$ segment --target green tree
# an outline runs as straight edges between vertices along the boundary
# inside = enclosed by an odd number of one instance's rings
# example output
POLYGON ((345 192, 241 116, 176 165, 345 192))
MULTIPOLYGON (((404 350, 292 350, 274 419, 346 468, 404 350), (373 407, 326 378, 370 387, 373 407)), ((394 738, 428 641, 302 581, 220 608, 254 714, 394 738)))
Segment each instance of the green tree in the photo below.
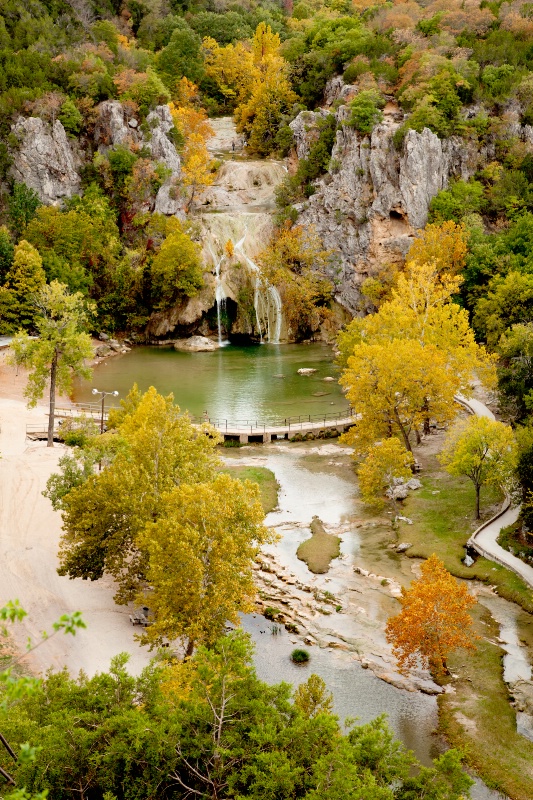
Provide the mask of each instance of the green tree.
POLYGON ((202 80, 204 74, 203 59, 200 51, 202 39, 196 34, 184 19, 180 18, 166 47, 161 50, 157 57, 157 68, 169 85, 174 87, 179 79, 184 76, 193 82, 197 84, 202 80))
POLYGON ((506 329, 517 323, 529 322, 531 315, 531 306, 533 299, 533 274, 523 274, 517 271, 512 271, 505 275, 497 275, 491 280, 487 294, 476 302, 473 320, 474 329, 486 340, 489 347, 495 348, 506 329))
POLYGON ((8 206, 9 218, 16 241, 19 239, 25 227, 33 217, 37 209, 41 204, 38 194, 32 189, 27 187, 25 183, 15 183, 8 198, 8 206))
POLYGON ((383 117, 382 113, 380 109, 384 106, 384 100, 379 92, 375 90, 365 90, 358 93, 354 99, 350 102, 350 116, 347 124, 353 127, 360 133, 364 135, 370 134, 375 125, 382 121, 383 117))
POLYGON ((14 246, 8 230, 6 226, 0 226, 0 288, 6 280, 9 271, 12 265, 14 256, 14 246))
POLYGON ((444 447, 439 459, 447 471, 452 475, 468 477, 474 485, 476 493, 476 519, 480 519, 480 493, 483 486, 494 486, 507 489, 511 486, 517 463, 517 447, 513 432, 508 425, 485 417, 474 416, 455 425, 447 435, 444 447))
POLYGON ((39 252, 27 240, 22 240, 14 249, 14 254, 11 266, 7 273, 4 286, 0 288, 0 331, 4 333, 10 333, 22 328, 33 329, 35 325, 37 313, 35 302, 35 296, 44 285, 46 278, 39 252))
POLYGON ((523 421, 533 409, 533 322, 522 324, 516 324, 501 337, 498 348, 501 358, 498 370, 498 386, 502 405, 515 421, 523 421))
POLYGON ((53 446, 56 392, 68 393, 71 388, 73 375, 89 378, 92 370, 85 365, 85 360, 94 356, 90 337, 84 330, 88 324, 93 308, 87 304, 80 293, 70 294, 65 286, 54 280, 51 284, 42 287, 35 297, 37 313, 35 324, 38 338, 31 338, 24 332, 17 334, 11 345, 12 355, 14 362, 28 368, 30 372, 25 392, 30 407, 35 406, 44 393, 47 381, 50 380, 49 397, 48 448, 53 446))
POLYGON ((176 301, 184 296, 193 297, 203 285, 202 261, 199 246, 185 233, 179 230, 169 234, 152 260, 150 272, 152 288, 152 302, 155 308, 162 309, 171 307, 176 301))
POLYGON ((67 98, 61 107, 59 115, 59 119, 66 131, 73 136, 76 136, 79 132, 83 123, 83 117, 74 103, 70 98, 67 98))

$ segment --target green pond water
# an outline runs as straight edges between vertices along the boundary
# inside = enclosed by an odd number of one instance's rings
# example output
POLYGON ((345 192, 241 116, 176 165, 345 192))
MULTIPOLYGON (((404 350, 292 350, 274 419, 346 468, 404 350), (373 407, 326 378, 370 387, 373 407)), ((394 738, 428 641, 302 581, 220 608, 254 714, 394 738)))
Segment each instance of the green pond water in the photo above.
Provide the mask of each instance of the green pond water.
MULTIPOLYGON (((338 372, 334 367, 332 350, 324 344, 296 345, 278 345, 266 344, 246 347, 229 345, 214 352, 198 353, 183 353, 168 347, 139 347, 126 354, 107 359, 96 367, 91 382, 78 382, 74 388, 74 400, 78 402, 95 402, 91 392, 92 387, 105 391, 119 391, 119 399, 125 396, 135 382, 144 390, 153 385, 162 394, 173 393, 177 404, 195 416, 203 415, 206 410, 211 421, 222 420, 256 422, 271 422, 289 417, 302 417, 339 414, 345 416, 348 406, 337 382, 338 372), (304 367, 317 369, 312 376, 299 376, 297 370, 304 367), (324 382, 324 377, 333 376, 336 382, 324 382)), ((111 405, 112 398, 106 398, 106 405, 111 405)))

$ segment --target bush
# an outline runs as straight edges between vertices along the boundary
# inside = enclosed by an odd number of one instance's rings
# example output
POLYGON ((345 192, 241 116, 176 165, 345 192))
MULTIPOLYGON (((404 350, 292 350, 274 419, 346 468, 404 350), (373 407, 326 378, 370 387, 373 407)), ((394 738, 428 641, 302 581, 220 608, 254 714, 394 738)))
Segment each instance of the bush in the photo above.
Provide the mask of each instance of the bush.
POLYGON ((449 185, 449 189, 439 192, 432 200, 430 206, 430 220, 439 222, 449 220, 460 222, 463 216, 473 213, 479 213, 482 207, 484 190, 482 185, 479 181, 473 180, 467 182, 459 180, 449 185))
POLYGON ((301 649, 294 649, 291 654, 291 659, 293 663, 300 664, 307 663, 310 659, 310 655, 307 650, 301 649))
POLYGON ((351 115, 348 124, 353 127, 360 133, 364 135, 370 134, 374 126, 382 120, 383 116, 380 109, 384 106, 384 101, 380 93, 374 90, 366 90, 359 93, 350 103, 351 115))
POLYGON ((271 621, 274 621, 278 616, 281 613, 280 610, 272 607, 268 607, 264 610, 263 614, 265 618, 271 621))

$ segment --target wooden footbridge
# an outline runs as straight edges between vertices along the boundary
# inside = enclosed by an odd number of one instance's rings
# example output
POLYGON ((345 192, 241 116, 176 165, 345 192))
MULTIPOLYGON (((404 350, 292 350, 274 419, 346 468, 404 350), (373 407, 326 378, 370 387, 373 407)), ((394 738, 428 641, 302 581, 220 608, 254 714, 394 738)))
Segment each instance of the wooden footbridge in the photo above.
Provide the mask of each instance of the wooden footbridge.
MULTIPOLYGON (((199 426, 208 423, 218 431, 225 441, 244 444, 249 443, 266 443, 276 440, 300 441, 307 440, 333 438, 346 431, 355 424, 356 418, 351 409, 347 408, 345 410, 323 415, 301 415, 282 418, 273 418, 267 421, 261 421, 257 419, 233 420, 222 418, 210 418, 207 414, 200 417, 191 416, 192 423, 199 426)), ((101 420, 101 404, 73 404, 72 406, 56 408, 56 434, 60 430, 63 420, 90 417, 100 424, 101 420)), ((27 426, 26 437, 33 440, 46 439, 47 435, 46 431, 38 430, 44 426, 33 425, 27 426)), ((104 425, 108 417, 107 410, 104 414, 104 425)))

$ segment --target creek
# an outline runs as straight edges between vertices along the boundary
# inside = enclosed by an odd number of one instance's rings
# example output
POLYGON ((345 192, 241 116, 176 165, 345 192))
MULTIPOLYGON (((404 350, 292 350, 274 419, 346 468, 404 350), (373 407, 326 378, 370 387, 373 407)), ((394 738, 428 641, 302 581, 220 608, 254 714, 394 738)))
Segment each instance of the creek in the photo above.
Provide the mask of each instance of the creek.
MULTIPOLYGON (((363 723, 385 713, 394 732, 425 765, 445 747, 434 734, 438 724, 436 686, 422 670, 409 682, 398 676, 384 633, 387 618, 398 611, 397 597, 401 586, 411 582, 417 563, 398 555, 390 544, 390 524, 387 519, 376 522, 359 502, 349 450, 332 442, 307 442, 298 444, 280 443, 223 450, 227 464, 265 466, 273 471, 279 484, 279 506, 265 521, 278 533, 278 541, 264 549, 269 570, 256 572, 262 595, 283 597, 283 592, 291 592, 310 634, 310 663, 297 666, 291 662, 290 652, 302 639, 256 614, 244 615, 242 623, 255 642, 255 664, 259 677, 271 684, 283 680, 296 685, 316 671, 333 694, 335 711, 342 721, 351 716, 363 723), (332 563, 328 574, 313 575, 295 553, 299 544, 310 536, 310 522, 317 514, 328 531, 341 537, 341 556, 332 563), (312 593, 329 593, 338 598, 338 609, 318 608, 312 593)), ((125 396, 135 381, 143 391, 152 385, 164 395, 172 391, 178 405, 197 417, 206 411, 211 419, 267 421, 281 418, 345 412, 347 405, 337 383, 323 379, 336 376, 330 348, 320 344, 279 346, 276 342, 284 339, 283 313, 277 293, 259 278, 254 258, 266 242, 270 230, 275 186, 282 178, 286 168, 277 162, 242 161, 237 151, 235 159, 225 161, 214 184, 204 195, 197 214, 201 227, 205 261, 211 266, 214 318, 220 344, 233 334, 250 335, 269 344, 245 347, 229 345, 210 353, 182 353, 167 347, 141 347, 99 363, 91 384, 80 382, 74 388, 75 401, 92 401, 91 386, 125 396), (246 287, 254 303, 247 322, 234 311, 246 287), (317 370, 310 376, 297 375, 302 366, 317 370), (233 304, 233 319, 227 315, 230 300, 233 304)), ((210 149, 226 158, 236 138, 230 119, 213 120, 216 133, 210 149)), ((496 800, 501 797, 478 780, 472 791, 473 800, 496 800)), ((512 615, 513 604, 505 604, 506 613, 512 615)))

